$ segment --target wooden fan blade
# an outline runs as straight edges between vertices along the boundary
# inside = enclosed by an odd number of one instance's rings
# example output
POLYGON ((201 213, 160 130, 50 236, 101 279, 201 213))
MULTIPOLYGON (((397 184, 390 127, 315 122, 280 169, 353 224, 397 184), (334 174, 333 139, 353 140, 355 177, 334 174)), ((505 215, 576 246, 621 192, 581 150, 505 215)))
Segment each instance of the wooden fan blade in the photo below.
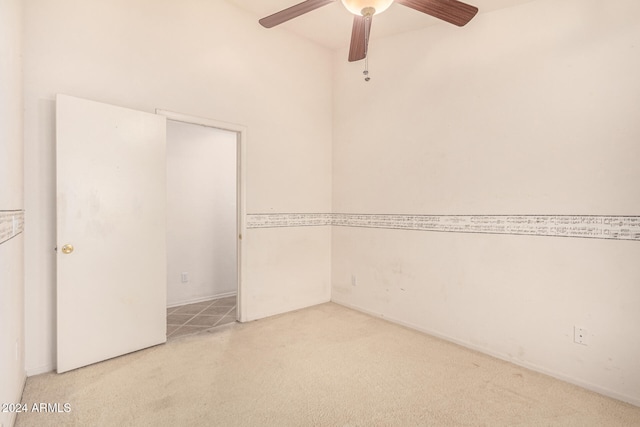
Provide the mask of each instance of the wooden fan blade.
POLYGON ((478 8, 474 6, 466 4, 456 0, 394 0, 398 3, 424 13, 440 19, 458 26, 463 26, 469 22, 478 12, 478 8))
POLYGON ((366 16, 354 16, 350 49, 348 62, 352 62, 364 59, 367 54, 369 37, 372 21, 372 16, 364 17, 366 16))
POLYGON ((270 28, 307 13, 326 5, 332 3, 337 0, 307 0, 303 2, 266 17, 259 20, 259 22, 263 27, 270 28))

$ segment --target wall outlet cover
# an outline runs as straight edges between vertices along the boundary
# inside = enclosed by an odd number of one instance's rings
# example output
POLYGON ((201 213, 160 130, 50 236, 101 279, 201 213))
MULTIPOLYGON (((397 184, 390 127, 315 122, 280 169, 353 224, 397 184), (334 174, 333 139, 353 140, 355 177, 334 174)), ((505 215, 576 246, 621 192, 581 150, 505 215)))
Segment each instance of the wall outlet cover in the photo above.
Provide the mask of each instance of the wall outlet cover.
POLYGON ((588 331, 585 329, 580 327, 574 326, 574 341, 575 343, 587 346, 588 344, 588 331))

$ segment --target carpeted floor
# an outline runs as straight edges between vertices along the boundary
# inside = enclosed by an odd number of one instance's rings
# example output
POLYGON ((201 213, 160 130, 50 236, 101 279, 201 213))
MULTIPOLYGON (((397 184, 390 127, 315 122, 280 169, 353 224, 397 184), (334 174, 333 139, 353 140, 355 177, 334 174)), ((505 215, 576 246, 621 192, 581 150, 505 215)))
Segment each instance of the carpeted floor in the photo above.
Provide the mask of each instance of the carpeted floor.
POLYGON ((176 339, 166 344, 60 375, 51 373, 28 378, 22 403, 58 403, 61 412, 19 414, 15 426, 398 426, 640 426, 640 408, 593 393, 580 388, 423 334, 328 302, 322 305, 245 324, 231 324, 202 334, 176 339), (70 412, 64 412, 64 403, 69 404, 70 412))

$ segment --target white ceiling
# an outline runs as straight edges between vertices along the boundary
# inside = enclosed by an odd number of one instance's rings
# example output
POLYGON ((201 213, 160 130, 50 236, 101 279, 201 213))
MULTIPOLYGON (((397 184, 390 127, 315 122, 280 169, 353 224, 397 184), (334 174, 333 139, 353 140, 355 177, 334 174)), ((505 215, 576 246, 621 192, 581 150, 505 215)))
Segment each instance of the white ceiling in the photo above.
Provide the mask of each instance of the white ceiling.
MULTIPOLYGON (((335 2, 282 24, 278 26, 309 39, 322 46, 332 49, 349 47, 353 16, 344 7, 340 1, 335 2)), ((419 29, 438 23, 442 21, 398 4, 393 4, 387 11, 374 17, 371 38, 373 39, 419 29)), ((256 16, 256 24, 258 19, 264 17, 301 2, 303 0, 227 0, 256 16)), ((479 13, 484 13, 503 8, 515 6, 533 0, 464 0, 479 8, 479 13)))

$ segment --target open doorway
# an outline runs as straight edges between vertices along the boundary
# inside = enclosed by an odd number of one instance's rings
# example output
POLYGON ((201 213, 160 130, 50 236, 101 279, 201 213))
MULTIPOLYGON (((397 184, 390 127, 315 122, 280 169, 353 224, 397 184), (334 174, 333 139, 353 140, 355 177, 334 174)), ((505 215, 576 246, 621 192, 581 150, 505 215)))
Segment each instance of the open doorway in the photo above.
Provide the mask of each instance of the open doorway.
POLYGON ((242 130, 228 129, 229 125, 216 123, 195 118, 167 114, 167 123, 167 335, 169 339, 192 334, 240 320, 239 299, 240 277, 241 207, 240 175, 242 130))

